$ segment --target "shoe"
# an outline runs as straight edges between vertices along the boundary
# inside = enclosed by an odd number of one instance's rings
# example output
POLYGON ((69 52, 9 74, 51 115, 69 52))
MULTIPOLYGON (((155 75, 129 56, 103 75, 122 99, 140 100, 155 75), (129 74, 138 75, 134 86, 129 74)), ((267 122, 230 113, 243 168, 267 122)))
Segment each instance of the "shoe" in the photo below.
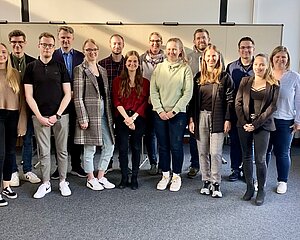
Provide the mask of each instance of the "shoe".
POLYGON ((51 192, 51 185, 49 181, 48 183, 44 183, 40 185, 37 191, 33 196, 34 198, 38 199, 43 198, 46 194, 51 192))
POLYGON ((285 194, 287 190, 287 183, 282 181, 281 181, 277 183, 277 188, 276 192, 279 194, 285 194))
POLYGON ((229 176, 229 181, 234 182, 240 179, 241 178, 240 171, 238 170, 232 170, 232 172, 229 176))
POLYGON ((91 189, 95 191, 99 191, 104 189, 104 188, 98 181, 98 179, 94 178, 92 179, 87 181, 86 186, 91 189))
POLYGON ((196 177, 196 176, 199 171, 199 170, 200 169, 191 167, 190 166, 189 171, 187 174, 188 177, 192 179, 196 177))
POLYGON ((119 189, 123 189, 129 186, 128 177, 124 178, 122 177, 120 184, 118 186, 119 189))
POLYGON ((264 190, 260 190, 262 191, 258 191, 255 201, 255 203, 258 207, 259 206, 263 205, 265 197, 266 194, 264 190))
POLYGON ((254 194, 255 190, 253 185, 251 186, 247 186, 247 190, 243 196, 242 199, 245 201, 250 201, 254 194))
POLYGON ((87 177, 87 173, 85 173, 85 171, 81 168, 83 167, 78 167, 80 168, 72 169, 70 173, 70 174, 83 178, 87 177))
POLYGON ((51 174, 51 179, 54 180, 58 180, 59 178, 59 176, 58 167, 52 175, 51 174))
POLYGON ((4 199, 2 197, 0 193, 0 207, 3 207, 8 205, 8 202, 4 199))
POLYGON ((171 181, 170 190, 170 191, 175 192, 179 191, 181 187, 181 179, 180 175, 175 175, 174 173, 171 181))
POLYGON ((69 187, 69 182, 68 182, 64 180, 60 182, 59 185, 59 189, 61 193, 62 196, 66 197, 71 195, 71 191, 69 187))
POLYGON ((102 179, 98 179, 99 183, 106 189, 111 189, 115 188, 115 184, 112 183, 108 181, 109 180, 105 177, 100 178, 102 179))
POLYGON ((138 188, 138 184, 137 177, 132 177, 131 180, 131 189, 133 190, 137 190, 138 188))
POLYGON ((163 175, 161 180, 158 182, 157 186, 157 190, 165 190, 167 187, 171 179, 169 175, 169 174, 167 175, 163 175))
POLYGON ((2 190, 2 195, 6 196, 8 198, 12 199, 16 199, 17 197, 17 193, 15 193, 9 186, 5 188, 2 190))
POLYGON ((156 175, 158 172, 157 165, 155 164, 151 164, 151 166, 149 172, 150 175, 156 175))
POLYGON ((200 191, 200 194, 205 195, 210 195, 211 182, 209 181, 204 181, 203 184, 203 186, 200 191))
POLYGON ((37 175, 32 172, 28 172, 24 174, 24 179, 25 181, 29 181, 29 182, 34 184, 36 183, 40 183, 41 181, 41 179, 37 177, 37 175))
POLYGON ((212 183, 212 197, 215 198, 222 198, 222 193, 220 189, 220 185, 218 183, 214 183, 213 185, 212 183))
POLYGON ((20 184, 19 173, 17 172, 13 172, 11 177, 10 184, 11 187, 18 187, 20 184))

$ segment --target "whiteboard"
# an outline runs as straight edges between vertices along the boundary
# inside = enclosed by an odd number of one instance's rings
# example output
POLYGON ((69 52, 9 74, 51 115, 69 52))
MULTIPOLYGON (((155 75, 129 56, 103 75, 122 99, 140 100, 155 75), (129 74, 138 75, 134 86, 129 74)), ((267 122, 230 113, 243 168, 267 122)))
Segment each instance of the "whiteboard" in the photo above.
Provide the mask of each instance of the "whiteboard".
MULTIPOLYGON (((269 54, 277 46, 282 44, 283 26, 278 24, 273 25, 251 24, 222 25, 212 24, 184 24, 173 25, 167 24, 122 24, 118 25, 104 24, 66 24, 75 29, 75 40, 73 45, 75 49, 81 50, 83 42, 88 38, 94 38, 100 47, 99 60, 110 54, 109 41, 110 36, 115 33, 121 34, 125 40, 125 45, 123 55, 130 50, 136 50, 141 54, 149 48, 148 42, 149 34, 154 31, 158 32, 162 35, 164 44, 170 37, 179 37, 184 43, 187 53, 191 51, 193 47, 193 34, 196 29, 201 28, 207 29, 210 33, 211 43, 215 44, 221 51, 223 55, 226 64, 238 58, 237 43, 241 37, 248 36, 254 40, 256 48, 255 53, 263 52, 269 54)), ((38 57, 38 37, 40 33, 46 31, 51 33, 56 37, 58 28, 62 24, 38 23, 9 23, 7 24, 0 24, 0 41, 8 45, 8 34, 11 30, 18 29, 24 31, 27 37, 27 43, 25 51, 34 57, 38 57)), ((56 41, 56 47, 60 46, 56 41)))

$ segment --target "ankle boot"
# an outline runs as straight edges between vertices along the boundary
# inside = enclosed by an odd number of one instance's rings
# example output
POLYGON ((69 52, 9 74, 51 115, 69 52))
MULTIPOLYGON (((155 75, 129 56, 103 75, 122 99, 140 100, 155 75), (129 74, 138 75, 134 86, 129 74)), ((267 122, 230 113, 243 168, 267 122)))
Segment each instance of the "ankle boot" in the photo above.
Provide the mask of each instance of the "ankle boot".
POLYGON ((253 183, 252 185, 247 185, 247 189, 243 197, 241 198, 245 201, 250 201, 253 196, 255 191, 253 183))
POLYGON ((137 190, 138 189, 138 185, 137 176, 133 175, 132 174, 131 183, 131 189, 133 190, 137 190))
POLYGON ((129 186, 128 180, 128 176, 122 176, 122 178, 120 184, 119 183, 118 188, 123 189, 127 187, 128 186, 129 186))
POLYGON ((255 203, 258 207, 259 206, 263 205, 266 193, 265 192, 262 188, 262 190, 259 189, 257 193, 256 200, 255 198, 255 203))

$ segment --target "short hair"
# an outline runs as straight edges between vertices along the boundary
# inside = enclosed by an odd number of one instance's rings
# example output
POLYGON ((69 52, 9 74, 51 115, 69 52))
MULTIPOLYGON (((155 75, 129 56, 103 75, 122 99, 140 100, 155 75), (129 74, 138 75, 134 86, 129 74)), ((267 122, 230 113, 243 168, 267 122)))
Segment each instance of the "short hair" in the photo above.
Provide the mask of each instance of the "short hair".
POLYGON ((274 68, 273 58, 277 53, 282 52, 286 53, 288 57, 286 66, 286 70, 290 70, 290 55, 288 50, 287 47, 283 46, 277 46, 272 52, 270 56, 270 63, 272 68, 274 68))
POLYGON ((58 35, 60 32, 61 31, 65 31, 71 34, 74 34, 74 29, 72 27, 66 26, 60 26, 57 31, 58 35))
POLYGON ((40 34, 39 39, 40 41, 42 37, 48 38, 52 38, 54 41, 55 44, 55 39, 54 35, 48 32, 44 32, 40 34))
POLYGON ((12 37, 18 37, 22 36, 24 39, 25 42, 26 40, 26 36, 24 32, 20 30, 15 30, 11 31, 8 35, 9 41, 10 41, 12 37))
POLYGON ((163 40, 161 34, 157 32, 153 32, 151 33, 150 33, 149 37, 149 41, 150 41, 152 36, 155 35, 157 35, 161 41, 162 44, 163 40))
POLYGON ((124 44, 124 38, 119 34, 115 34, 111 35, 111 36, 109 40, 110 43, 112 41, 110 40, 114 37, 118 37, 122 39, 122 40, 124 44))
POLYGON ((243 37, 239 40, 238 44, 238 48, 240 48, 240 46, 241 42, 246 41, 250 41, 254 46, 255 44, 254 40, 250 37, 246 36, 247 37, 243 37))
POLYGON ((207 30, 203 28, 199 28, 201 29, 196 29, 194 33, 194 40, 196 38, 196 34, 199 33, 205 32, 206 33, 208 37, 210 37, 209 34, 208 30, 207 30))
POLYGON ((85 40, 82 46, 82 50, 84 51, 85 49, 84 48, 86 44, 90 42, 91 43, 93 43, 99 50, 99 47, 95 40, 93 39, 88 39, 86 40, 85 40))

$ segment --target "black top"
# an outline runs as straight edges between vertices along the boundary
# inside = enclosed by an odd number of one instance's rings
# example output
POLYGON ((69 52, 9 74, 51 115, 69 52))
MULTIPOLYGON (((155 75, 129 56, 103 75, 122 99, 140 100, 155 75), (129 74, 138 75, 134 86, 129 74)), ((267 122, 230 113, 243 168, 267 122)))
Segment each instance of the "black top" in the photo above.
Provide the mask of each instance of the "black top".
POLYGON ((200 109, 201 111, 205 110, 208 111, 212 111, 212 98, 213 84, 209 83, 204 85, 200 87, 201 95, 201 99, 202 105, 201 103, 200 109))
POLYGON ((256 89, 251 88, 250 97, 250 114, 253 114, 258 115, 260 113, 262 102, 266 93, 266 89, 265 87, 258 90, 254 90, 256 89))
MULTIPOLYGON (((70 81, 67 71, 64 65, 55 61, 52 58, 49 63, 45 64, 39 59, 28 64, 25 71, 23 82, 25 84, 29 84, 33 85, 33 97, 36 102, 40 112, 44 116, 51 116, 56 114, 58 110, 64 95, 62 84, 65 83, 69 83, 70 81)), ((65 114, 66 110, 62 113, 65 114)))
POLYGON ((100 93, 100 94, 104 99, 105 97, 105 92, 103 79, 101 74, 98 75, 100 76, 96 76, 96 78, 97 80, 100 93))

